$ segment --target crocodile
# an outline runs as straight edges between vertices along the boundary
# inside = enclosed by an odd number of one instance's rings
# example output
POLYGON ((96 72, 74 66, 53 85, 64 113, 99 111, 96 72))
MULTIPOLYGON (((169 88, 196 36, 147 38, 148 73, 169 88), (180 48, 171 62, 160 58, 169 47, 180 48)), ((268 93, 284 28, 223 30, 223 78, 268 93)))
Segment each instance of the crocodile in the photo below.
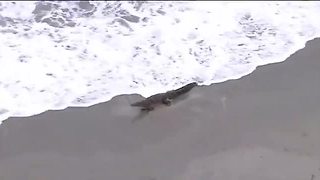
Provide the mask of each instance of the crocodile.
POLYGON ((171 105, 171 101, 179 96, 188 92, 193 88, 199 85, 195 82, 193 82, 175 90, 168 91, 164 93, 161 93, 153 95, 141 101, 131 104, 131 106, 135 106, 142 107, 142 109, 140 110, 152 111, 156 105, 159 105, 163 104, 169 106, 171 105))

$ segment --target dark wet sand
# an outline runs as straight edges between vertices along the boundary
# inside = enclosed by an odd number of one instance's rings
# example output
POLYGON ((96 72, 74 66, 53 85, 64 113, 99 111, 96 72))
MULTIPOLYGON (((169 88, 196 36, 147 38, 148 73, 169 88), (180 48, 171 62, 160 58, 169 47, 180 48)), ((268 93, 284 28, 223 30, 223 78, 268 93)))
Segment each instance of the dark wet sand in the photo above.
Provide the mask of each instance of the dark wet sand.
POLYGON ((105 103, 86 108, 71 108, 61 111, 50 111, 36 116, 24 118, 10 118, 0 126, 0 180, 221 180, 290 180, 320 180, 320 39, 310 41, 304 49, 299 51, 284 62, 260 67, 255 72, 238 80, 232 80, 207 87, 197 87, 183 100, 177 102, 170 107, 163 107, 148 114, 140 114, 138 109, 128 105, 141 97, 137 95, 121 95, 105 103))

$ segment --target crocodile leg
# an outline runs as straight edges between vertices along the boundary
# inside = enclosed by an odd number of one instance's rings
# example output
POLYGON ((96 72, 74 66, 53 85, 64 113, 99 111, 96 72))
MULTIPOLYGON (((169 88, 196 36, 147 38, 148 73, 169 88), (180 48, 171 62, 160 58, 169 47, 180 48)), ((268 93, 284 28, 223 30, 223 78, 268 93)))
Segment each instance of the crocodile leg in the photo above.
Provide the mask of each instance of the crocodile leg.
POLYGON ((166 98, 165 97, 162 101, 162 103, 168 106, 170 106, 172 101, 172 99, 166 98))
POLYGON ((141 111, 150 111, 154 110, 154 107, 150 106, 149 107, 145 107, 141 108, 141 111))

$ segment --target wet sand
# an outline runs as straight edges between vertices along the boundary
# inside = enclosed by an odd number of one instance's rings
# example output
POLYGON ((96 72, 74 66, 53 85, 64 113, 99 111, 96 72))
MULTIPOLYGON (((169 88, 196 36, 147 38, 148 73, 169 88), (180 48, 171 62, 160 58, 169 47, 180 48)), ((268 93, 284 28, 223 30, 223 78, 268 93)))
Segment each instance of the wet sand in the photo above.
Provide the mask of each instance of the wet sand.
POLYGON ((320 180, 320 38, 308 43, 305 48, 297 52, 284 62, 260 67, 251 74, 240 79, 193 89, 187 96, 174 103, 171 107, 162 107, 148 114, 141 114, 138 108, 128 106, 133 102, 142 98, 138 95, 123 95, 114 98, 110 101, 87 108, 69 108, 59 111, 49 111, 32 117, 20 118, 9 118, 0 127, 0 180, 129 180, 225 180, 229 179, 248 180, 269 180, 279 179, 302 180, 320 180))

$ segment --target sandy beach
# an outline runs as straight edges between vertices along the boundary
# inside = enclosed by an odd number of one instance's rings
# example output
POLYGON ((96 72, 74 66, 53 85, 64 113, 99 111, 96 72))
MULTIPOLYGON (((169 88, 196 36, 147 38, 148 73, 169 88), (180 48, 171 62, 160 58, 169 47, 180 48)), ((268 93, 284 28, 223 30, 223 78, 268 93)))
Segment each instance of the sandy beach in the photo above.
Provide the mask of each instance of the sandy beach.
POLYGON ((149 113, 140 113, 138 108, 128 105, 143 98, 138 95, 123 95, 115 97, 111 101, 86 108, 69 108, 59 111, 50 111, 31 117, 8 118, 0 127, 0 180, 142 180, 265 180, 285 179, 296 180, 320 180, 320 92, 320 38, 307 43, 305 48, 295 53, 284 62, 262 66, 249 75, 242 78, 208 86, 196 87, 186 96, 173 103, 171 107, 161 107, 149 113))

